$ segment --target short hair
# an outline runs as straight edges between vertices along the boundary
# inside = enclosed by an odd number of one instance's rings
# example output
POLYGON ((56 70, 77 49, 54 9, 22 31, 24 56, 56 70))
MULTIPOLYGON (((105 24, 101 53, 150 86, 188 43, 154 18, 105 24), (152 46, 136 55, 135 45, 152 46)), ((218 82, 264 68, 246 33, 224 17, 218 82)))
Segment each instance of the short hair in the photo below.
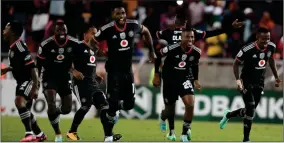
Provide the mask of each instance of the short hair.
POLYGON ((22 23, 21 23, 18 21, 13 21, 8 23, 10 26, 10 30, 11 28, 12 32, 16 34, 16 36, 20 36, 19 37, 22 35, 23 31, 23 27, 22 23))
POLYGON ((260 28, 259 27, 257 31, 258 35, 260 33, 266 33, 270 32, 267 28, 261 27, 260 28))
POLYGON ((120 1, 116 1, 118 2, 111 2, 113 3, 112 6, 113 4, 112 11, 113 11, 117 8, 125 8, 125 4, 122 2, 120 1))
POLYGON ((190 24, 186 24, 186 26, 183 30, 183 32, 187 32, 194 31, 194 29, 191 25, 190 27, 190 24))
POLYGON ((94 28, 94 26, 90 24, 87 24, 87 25, 83 27, 82 31, 83 33, 87 33, 88 32, 90 28, 94 28))

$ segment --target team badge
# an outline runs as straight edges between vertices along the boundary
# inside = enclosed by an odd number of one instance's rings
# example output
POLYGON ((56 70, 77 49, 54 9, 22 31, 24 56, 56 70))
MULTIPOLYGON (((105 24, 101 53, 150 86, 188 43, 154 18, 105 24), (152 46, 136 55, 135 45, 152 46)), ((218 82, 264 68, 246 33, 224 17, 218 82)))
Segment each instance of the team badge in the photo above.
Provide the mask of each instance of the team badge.
POLYGON ((180 62, 178 66, 181 68, 185 67, 186 63, 187 62, 181 61, 183 62, 180 62))
POLYGON ((95 63, 95 59, 96 60, 95 56, 90 56, 90 61, 91 63, 95 63))
POLYGON ((38 52, 39 56, 42 52, 42 48, 43 47, 39 46, 38 52))
POLYGON ((100 36, 101 32, 101 30, 97 31, 97 33, 95 34, 95 38, 96 37, 100 36))
POLYGON ((194 56, 190 56, 189 61, 193 61, 194 60, 194 56))
POLYGON ((271 51, 268 51, 267 56, 270 57, 271 55, 271 51))
POLYGON ((129 37, 133 37, 134 36, 134 32, 133 31, 129 31, 128 35, 129 37))
POLYGON ((264 59, 265 54, 264 53, 260 53, 260 59, 264 59))
POLYGON ((188 55, 184 54, 183 53, 182 58, 183 61, 186 60, 187 56, 188 55))
POLYGON ((72 52, 72 47, 68 47, 67 50, 68 53, 72 52))
POLYGON ((58 54, 63 54, 64 52, 64 48, 59 48, 58 52, 60 53, 58 54))
POLYGON ((64 59, 64 55, 58 55, 57 58, 59 60, 63 60, 64 59))
POLYGON ((126 35, 123 31, 121 34, 120 32, 120 37, 121 39, 125 39, 126 37, 126 35))
POLYGON ((10 53, 10 57, 13 58, 14 56, 14 52, 12 50, 10 53))
POLYGON ((91 49, 90 51, 90 54, 93 55, 94 55, 94 53, 91 49))
POLYGON ((120 43, 121 47, 127 47, 128 45, 128 41, 126 40, 122 40, 120 43))
POLYGON ((258 64, 259 64, 260 67, 263 67, 265 64, 266 63, 265 60, 260 60, 258 64))

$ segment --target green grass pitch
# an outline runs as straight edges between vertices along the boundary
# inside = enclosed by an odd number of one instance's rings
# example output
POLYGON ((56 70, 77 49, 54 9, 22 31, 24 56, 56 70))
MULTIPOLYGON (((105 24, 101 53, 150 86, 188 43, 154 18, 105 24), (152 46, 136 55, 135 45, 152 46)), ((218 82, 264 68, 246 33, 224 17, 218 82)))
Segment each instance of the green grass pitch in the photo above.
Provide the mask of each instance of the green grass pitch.
MULTIPOLYGON (((164 133, 160 132, 158 124, 158 120, 134 120, 120 119, 115 127, 114 131, 123 135, 122 141, 160 141, 162 142, 167 141, 164 133)), ((242 131, 243 127, 242 123, 229 123, 226 129, 220 131, 218 122, 203 122, 193 121, 192 128, 193 137, 192 141, 242 141, 242 131)), ((251 141, 283 141, 283 126, 280 124, 253 124, 251 135, 251 141)), ((21 122, 19 117, 12 117, 2 116, 2 124, 1 122, 2 130, 2 141, 19 141, 23 137, 24 133, 24 128, 21 122)), ((100 120, 96 118, 97 119, 85 119, 82 123, 78 130, 79 135, 83 139, 80 141, 103 141, 103 132, 100 120)), ((54 141, 54 133, 52 128, 47 118, 39 118, 38 123, 42 129, 48 136, 48 141, 54 141)), ((61 130, 64 137, 64 141, 68 141, 66 137, 66 133, 69 129, 72 121, 71 119, 61 119, 60 124, 61 130)), ((177 138, 179 138, 181 131, 182 125, 182 121, 176 121, 175 125, 177 138)))

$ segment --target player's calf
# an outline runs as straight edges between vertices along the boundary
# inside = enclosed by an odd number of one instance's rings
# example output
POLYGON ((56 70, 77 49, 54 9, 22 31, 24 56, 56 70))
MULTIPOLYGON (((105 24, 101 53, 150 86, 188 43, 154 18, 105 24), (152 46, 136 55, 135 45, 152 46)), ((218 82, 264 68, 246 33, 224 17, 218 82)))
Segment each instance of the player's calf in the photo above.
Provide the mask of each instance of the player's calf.
POLYGON ((121 109, 126 110, 130 110, 134 108, 135 102, 135 98, 133 97, 132 99, 128 99, 121 102, 122 104, 121 105, 121 109))
POLYGON ((28 141, 26 142, 32 141, 33 131, 32 133, 31 122, 31 113, 28 108, 27 108, 25 103, 26 101, 24 97, 22 96, 16 96, 15 103, 16 106, 21 119, 26 131, 25 136, 21 141, 28 141))
POLYGON ((188 94, 190 95, 185 95, 182 99, 185 105, 185 109, 184 120, 182 131, 182 135, 187 135, 189 141, 192 137, 191 132, 191 125, 193 117, 194 109, 194 95, 192 94, 188 94))

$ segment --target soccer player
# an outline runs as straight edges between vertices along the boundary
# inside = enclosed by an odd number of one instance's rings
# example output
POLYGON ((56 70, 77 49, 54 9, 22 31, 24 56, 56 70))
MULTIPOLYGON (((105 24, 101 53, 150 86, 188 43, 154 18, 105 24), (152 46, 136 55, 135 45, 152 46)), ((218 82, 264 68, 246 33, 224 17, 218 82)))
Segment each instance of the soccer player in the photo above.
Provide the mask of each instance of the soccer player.
MULTIPOLYGON (((81 140, 77 133, 77 129, 80 124, 91 107, 91 105, 95 105, 96 109, 100 110, 100 116, 103 127, 105 132, 109 129, 107 125, 107 121, 104 115, 109 106, 104 94, 99 87, 97 80, 101 82, 102 78, 96 75, 96 59, 95 54, 98 49, 91 43, 95 44, 94 39, 94 34, 96 33, 96 29, 92 26, 88 26, 84 32, 84 40, 76 47, 74 47, 74 62, 73 60, 74 67, 70 68, 74 77, 74 84, 73 90, 78 99, 81 104, 80 109, 76 113, 73 120, 71 127, 68 133, 67 132, 67 137, 72 140, 81 140)), ((113 135, 115 141, 119 140, 121 137, 120 133, 113 135)))
POLYGON ((276 66, 275 62, 273 58, 273 55, 276 49, 275 43, 270 42, 270 33, 268 29, 264 28, 259 28, 257 32, 256 37, 257 41, 251 43, 243 47, 239 52, 236 57, 233 67, 235 77, 237 86, 243 97, 243 100, 245 104, 245 108, 241 108, 231 112, 230 110, 225 110, 223 118, 220 122, 220 128, 224 129, 229 119, 235 117, 240 117, 244 118, 243 121, 244 126, 243 133, 243 142, 249 142, 250 140, 249 136, 251 131, 252 121, 255 115, 255 111, 260 100, 262 95, 264 94, 264 76, 266 68, 267 62, 269 63, 271 69, 274 76, 276 80, 275 86, 278 87, 281 81, 277 73, 276 66), (239 76, 239 65, 243 62, 243 66, 241 76, 239 76))
MULTIPOLYGON (((156 34, 158 41, 159 39, 159 43, 156 47, 157 50, 164 46, 173 44, 181 41, 181 34, 183 29, 184 29, 187 22, 183 11, 179 11, 176 16, 175 25, 176 25, 174 29, 166 29, 161 31, 157 31, 156 34)), ((163 133, 167 131, 167 125, 165 121, 168 119, 169 127, 170 131, 167 135, 168 140, 172 140, 172 141, 176 140, 176 137, 174 131, 174 124, 175 108, 175 104, 172 105, 166 104, 164 109, 161 114, 160 121, 160 129, 163 133)), ((227 31, 226 29, 219 29, 212 31, 204 31, 193 29, 195 37, 195 40, 206 39, 204 38, 212 37, 218 35, 227 31)), ((153 85, 156 87, 160 87, 161 81, 161 73, 160 69, 162 61, 160 56, 157 53, 157 58, 155 62, 155 74, 153 80, 153 85)), ((198 74, 198 66, 194 66, 189 69, 189 72, 190 80, 193 86, 200 91, 201 87, 198 81, 198 76, 194 76, 193 71, 198 74)), ((232 24, 233 28, 240 28, 243 24, 243 22, 238 22, 237 18, 232 24)), ((165 90, 160 92, 167 94, 165 90)), ((165 89, 167 88, 163 87, 160 89, 167 90, 165 89)))
POLYGON ((72 105, 72 97, 71 93, 72 93, 71 77, 69 71, 71 68, 73 58, 72 56, 74 47, 78 46, 78 41, 67 34, 67 30, 66 26, 62 20, 58 20, 55 27, 55 35, 47 39, 41 43, 38 52, 37 61, 38 71, 40 76, 42 67, 43 67, 42 79, 43 91, 48 105, 48 110, 47 112, 49 120, 56 134, 55 139, 56 142, 62 142, 62 137, 61 132, 59 126, 59 118, 60 114, 66 114, 70 113, 72 105), (56 96, 57 92, 61 98, 61 106, 56 108, 56 96))
POLYGON ((11 71, 17 83, 16 90, 16 95, 15 104, 18 111, 23 124, 25 126, 26 134, 24 138, 19 141, 23 142, 34 142, 43 141, 47 139, 47 137, 41 130, 38 125, 35 116, 30 112, 33 100, 33 99, 37 99, 38 95, 38 77, 34 61, 26 45, 20 38, 21 34, 22 34, 23 30, 22 24, 16 21, 14 21, 7 24, 3 32, 4 39, 10 43, 10 48, 8 56, 10 64, 9 67, 1 69, 1 75, 3 75, 10 71, 11 71), (36 135, 34 138, 34 134, 36 135))
MULTIPOLYGON (((105 66, 106 70, 108 74, 107 81, 107 93, 109 105, 109 109, 106 114, 107 117, 110 121, 110 128, 113 129, 114 122, 116 115, 116 111, 121 109, 126 110, 131 110, 134 106, 135 100, 134 96, 135 92, 135 86, 133 81, 132 64, 132 55, 134 46, 134 36, 137 34, 143 34, 145 38, 145 45, 149 48, 149 52, 150 60, 154 61, 156 56, 155 55, 151 35, 148 29, 144 26, 138 23, 137 20, 132 20, 126 19, 126 12, 123 6, 121 5, 114 8, 112 15, 115 20, 101 27, 95 35, 96 40, 100 41, 105 40, 107 41, 108 49, 108 59, 105 66)), ((113 139, 110 132, 106 135, 105 141, 112 141, 113 139)))
MULTIPOLYGON (((181 97, 185 107, 184 121, 182 130, 182 134, 180 137, 180 141, 184 142, 188 142, 192 138, 191 133, 191 125, 193 117, 194 103, 194 90, 189 76, 190 68, 194 66, 198 66, 199 61, 201 53, 201 50, 197 47, 193 45, 195 40, 194 37, 194 32, 191 28, 187 28, 182 31, 182 35, 181 42, 165 47, 160 50, 162 56, 167 55, 163 68, 163 72, 162 76, 163 80, 164 101, 166 106, 170 105, 174 105, 179 96, 181 97)), ((194 71, 193 74, 198 79, 198 71, 194 71)), ((170 112, 165 112, 168 113, 170 112)))

